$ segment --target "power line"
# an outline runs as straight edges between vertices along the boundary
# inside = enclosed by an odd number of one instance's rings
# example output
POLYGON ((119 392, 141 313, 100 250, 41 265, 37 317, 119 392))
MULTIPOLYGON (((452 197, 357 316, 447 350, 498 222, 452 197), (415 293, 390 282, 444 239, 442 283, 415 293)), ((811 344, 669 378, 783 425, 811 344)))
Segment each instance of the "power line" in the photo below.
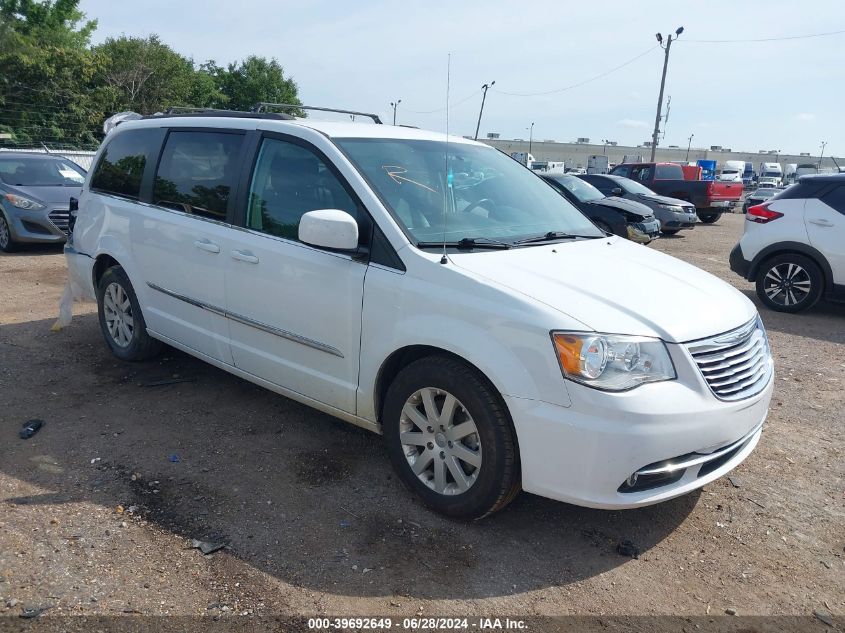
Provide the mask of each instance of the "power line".
MULTIPOLYGON (((471 99, 481 92, 481 89, 477 89, 471 94, 464 98, 458 101, 449 104, 448 108, 453 108, 463 104, 471 99)), ((446 106, 432 110, 426 111, 416 111, 405 108, 403 109, 407 112, 415 114, 430 114, 440 112, 446 110, 446 106)))
POLYGON ((611 74, 629 65, 658 48, 658 46, 654 46, 640 54, 613 68, 583 81, 558 89, 547 91, 528 93, 517 93, 504 91, 494 88, 490 88, 495 92, 506 95, 511 96, 525 97, 540 96, 560 93, 586 84, 611 74))
POLYGON ((683 42, 694 43, 739 43, 762 42, 779 41, 803 39, 813 38, 845 34, 845 30, 838 30, 836 31, 790 36, 784 36, 765 38, 756 38, 716 40, 708 40, 684 39, 683 42))

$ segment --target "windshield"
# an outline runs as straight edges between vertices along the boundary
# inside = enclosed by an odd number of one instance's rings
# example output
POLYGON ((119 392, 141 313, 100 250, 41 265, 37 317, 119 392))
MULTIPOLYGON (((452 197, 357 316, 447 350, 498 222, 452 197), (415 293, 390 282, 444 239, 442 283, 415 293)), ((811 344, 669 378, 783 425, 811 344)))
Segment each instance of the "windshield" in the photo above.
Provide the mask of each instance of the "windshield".
POLYGON ((633 180, 625 178, 621 178, 613 182, 627 192, 635 194, 656 195, 652 190, 633 180))
POLYGON ((0 159, 0 180, 7 185, 18 186, 81 186, 85 178, 85 172, 80 168, 70 161, 52 158, 17 158, 11 157, 0 159))
POLYGON ((579 178, 572 176, 563 176, 553 178, 560 186, 564 187, 576 197, 580 202, 589 202, 605 198, 605 196, 599 190, 589 183, 579 178))
POLYGON ((759 198, 766 198, 773 197, 779 191, 775 188, 771 187, 769 188, 763 188, 755 192, 752 197, 759 198))
POLYGON ((553 232, 601 238, 602 233, 568 201, 529 170, 494 148, 462 143, 401 139, 335 139, 408 234, 419 243, 442 242, 456 243, 463 239, 487 239, 511 243, 521 239, 553 232))

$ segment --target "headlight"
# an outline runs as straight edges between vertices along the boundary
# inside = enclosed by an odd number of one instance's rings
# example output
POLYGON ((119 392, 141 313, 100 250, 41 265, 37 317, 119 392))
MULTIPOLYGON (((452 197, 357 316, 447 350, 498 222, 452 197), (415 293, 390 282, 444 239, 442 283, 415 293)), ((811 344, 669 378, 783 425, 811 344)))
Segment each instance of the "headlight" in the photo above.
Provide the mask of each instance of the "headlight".
POLYGON ((622 391, 631 389, 645 383, 676 379, 676 372, 665 345, 661 340, 647 337, 571 332, 552 332, 552 338, 562 371, 566 378, 593 388, 610 391, 622 391))
POLYGON ((658 203, 658 207, 674 212, 684 212, 684 208, 682 206, 669 204, 658 203))
POLYGON ((14 206, 22 209, 31 210, 39 210, 45 208, 45 205, 25 197, 19 196, 11 193, 7 193, 3 196, 14 206))

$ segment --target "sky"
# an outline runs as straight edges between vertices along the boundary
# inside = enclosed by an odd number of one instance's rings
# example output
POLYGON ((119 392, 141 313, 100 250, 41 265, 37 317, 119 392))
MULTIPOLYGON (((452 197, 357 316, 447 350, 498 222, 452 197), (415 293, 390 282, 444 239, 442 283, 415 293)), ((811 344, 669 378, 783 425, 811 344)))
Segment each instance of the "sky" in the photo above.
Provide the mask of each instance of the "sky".
POLYGON ((98 23, 94 43, 120 35, 145 36, 155 33, 180 53, 200 62, 211 59, 222 65, 253 54, 277 58, 298 86, 304 104, 374 112, 391 122, 391 103, 399 99, 397 122, 445 132, 447 75, 449 69, 449 132, 458 135, 474 135, 481 101, 481 84, 496 82, 487 95, 479 137, 495 131, 503 138, 528 138, 532 121, 534 140, 572 141, 579 137, 636 145, 652 137, 663 58, 654 33, 670 34, 681 25, 685 30, 671 48, 665 95, 672 100, 661 145, 685 146, 693 133, 692 147, 720 146, 749 151, 767 150, 818 155, 822 141, 826 141, 825 155, 845 156, 845 32, 830 36, 758 42, 751 40, 845 31, 842 0, 783 1, 765 0, 693 2, 689 0, 586 1, 422 0, 300 0, 294 3, 283 0, 134 0, 81 0, 80 8, 98 23), (695 40, 741 40, 737 42, 707 42, 695 40))

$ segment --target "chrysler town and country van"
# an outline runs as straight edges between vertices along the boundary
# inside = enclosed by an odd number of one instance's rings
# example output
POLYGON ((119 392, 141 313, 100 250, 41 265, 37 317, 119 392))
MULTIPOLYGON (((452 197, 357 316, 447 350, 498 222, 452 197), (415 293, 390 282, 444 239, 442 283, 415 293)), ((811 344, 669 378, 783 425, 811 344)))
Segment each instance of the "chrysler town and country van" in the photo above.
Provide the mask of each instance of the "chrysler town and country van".
POLYGON ((106 342, 116 357, 130 362, 149 358, 167 344, 282 395, 383 435, 389 457, 404 483, 434 510, 456 517, 477 518, 504 507, 520 490, 594 508, 631 508, 655 503, 695 490, 741 464, 758 443, 772 392, 773 368, 767 337, 755 307, 742 293, 698 268, 602 231, 530 170, 486 144, 405 127, 313 121, 269 114, 209 113, 152 117, 123 123, 107 135, 83 187, 66 256, 72 280, 98 302, 99 322, 106 342))

